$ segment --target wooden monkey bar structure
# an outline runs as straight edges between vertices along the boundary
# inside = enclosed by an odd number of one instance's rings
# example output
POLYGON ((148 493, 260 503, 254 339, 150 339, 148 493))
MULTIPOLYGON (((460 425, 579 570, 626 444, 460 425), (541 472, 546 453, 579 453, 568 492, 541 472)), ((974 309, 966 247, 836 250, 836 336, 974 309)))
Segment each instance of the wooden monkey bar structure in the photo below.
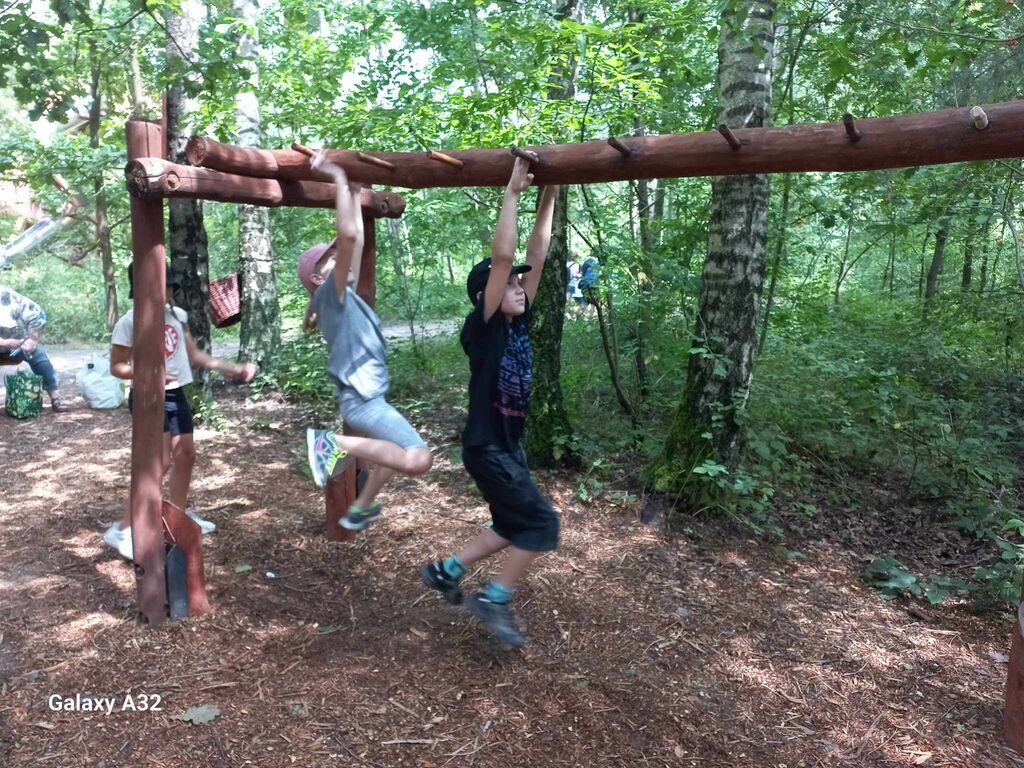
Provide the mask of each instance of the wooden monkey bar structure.
MULTIPOLYGON (((655 178, 794 172, 853 172, 1024 156, 1024 100, 972 108, 959 108, 916 114, 858 120, 847 114, 841 122, 768 128, 732 129, 723 125, 716 131, 690 134, 626 137, 572 144, 529 147, 513 151, 531 160, 536 184, 577 184, 655 178)), ((342 167, 354 182, 409 188, 504 186, 511 172, 514 156, 506 149, 451 150, 410 153, 373 153, 337 149, 327 151, 330 159, 342 167)), ((222 144, 207 137, 195 137, 188 143, 187 154, 191 164, 227 174, 290 181, 313 181, 325 178, 312 169, 300 144, 284 150, 245 149, 222 144)))
MULTIPOLYGON (((412 188, 504 186, 517 156, 529 160, 536 184, 579 184, 643 179, 795 172, 853 172, 1024 156, 1024 100, 989 105, 861 120, 847 114, 839 122, 774 128, 732 128, 721 124, 716 131, 679 135, 611 137, 604 141, 519 148, 370 153, 354 150, 328 149, 329 159, 343 168, 351 180, 365 184, 412 188)), ((190 612, 209 610, 202 581, 202 554, 197 525, 171 505, 161 505, 164 358, 163 354, 164 262, 163 199, 188 198, 271 206, 334 207, 334 186, 310 166, 311 151, 299 144, 283 150, 248 149, 222 144, 207 137, 192 137, 186 150, 191 167, 167 162, 163 130, 156 124, 132 121, 127 124, 127 185, 131 195, 132 243, 136 278, 131 503, 133 540, 138 568, 138 607, 150 623, 157 624, 167 616, 164 558, 164 540, 176 542, 186 553, 190 612)), ((1024 603, 1014 627, 1003 725, 1010 745, 1024 755, 1024 603)), ((372 305, 375 293, 375 218, 401 216, 406 203, 398 194, 364 190, 361 201, 366 235, 358 293, 372 305)), ((327 535, 334 539, 349 538, 336 522, 356 494, 356 470, 351 465, 345 473, 332 479, 327 488, 327 535)))

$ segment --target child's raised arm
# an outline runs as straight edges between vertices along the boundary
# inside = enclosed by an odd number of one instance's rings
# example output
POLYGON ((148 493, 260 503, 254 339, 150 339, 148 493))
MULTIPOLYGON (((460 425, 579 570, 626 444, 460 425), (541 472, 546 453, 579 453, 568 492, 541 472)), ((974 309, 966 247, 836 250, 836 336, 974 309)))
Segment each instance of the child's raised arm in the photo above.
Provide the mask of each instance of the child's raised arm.
POLYGON ((522 275, 521 285, 532 305, 537 292, 546 260, 546 256, 550 243, 552 227, 554 206, 560 190, 559 185, 543 187, 539 201, 535 223, 527 245, 526 256, 526 261, 533 269, 522 275))
POLYGON ((357 277, 363 241, 363 229, 359 196, 361 188, 360 184, 350 184, 344 170, 339 166, 327 160, 325 152, 321 151, 311 160, 311 167, 332 177, 336 186, 336 220, 337 238, 335 242, 335 264, 333 270, 334 285, 340 300, 344 302, 345 290, 348 284, 350 271, 354 263, 357 277))
POLYGON ((501 304, 507 282, 513 266, 517 242, 517 225, 518 205, 523 191, 532 183, 533 174, 529 173, 529 162, 522 158, 516 157, 511 177, 506 187, 491 249, 491 268, 483 298, 484 321, 489 321, 501 304))
POLYGON ((365 235, 361 204, 361 185, 357 183, 349 183, 348 187, 351 197, 351 206, 353 221, 356 233, 356 240, 353 246, 353 255, 351 260, 349 274, 354 288, 358 284, 361 266, 365 235))

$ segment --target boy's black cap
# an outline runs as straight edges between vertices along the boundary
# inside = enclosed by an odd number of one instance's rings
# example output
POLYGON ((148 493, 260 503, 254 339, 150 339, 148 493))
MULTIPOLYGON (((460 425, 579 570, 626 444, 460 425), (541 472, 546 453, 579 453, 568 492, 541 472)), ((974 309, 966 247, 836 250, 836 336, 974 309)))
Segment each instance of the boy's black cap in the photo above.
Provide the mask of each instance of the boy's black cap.
MULTIPOLYGON (((133 264, 129 263, 127 271, 129 288, 128 298, 133 298, 133 264)), ((178 282, 172 276, 171 270, 169 264, 166 267, 166 287, 178 286, 178 282)))
MULTIPOLYGON (((491 267, 491 258, 488 257, 475 265, 471 270, 467 279, 467 291, 471 302, 475 305, 477 302, 477 294, 485 290, 490 273, 491 267)), ((511 272, 513 274, 522 274, 532 270, 532 266, 528 264, 514 265, 511 272)))

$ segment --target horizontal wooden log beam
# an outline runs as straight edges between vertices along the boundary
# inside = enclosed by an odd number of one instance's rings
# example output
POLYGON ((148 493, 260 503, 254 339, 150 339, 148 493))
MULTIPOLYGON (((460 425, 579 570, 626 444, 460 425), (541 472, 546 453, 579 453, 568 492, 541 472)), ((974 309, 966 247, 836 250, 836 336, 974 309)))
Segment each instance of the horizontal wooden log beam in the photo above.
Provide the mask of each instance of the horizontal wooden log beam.
MULTIPOLYGON (((145 200, 168 198, 189 198, 231 203, 243 203, 270 207, 289 206, 323 208, 333 208, 335 204, 335 184, 318 181, 286 180, 241 176, 208 169, 176 164, 157 158, 141 158, 128 163, 125 170, 127 187, 135 197, 145 200)), ((361 192, 361 206, 363 211, 374 218, 399 218, 405 210, 406 200, 394 192, 381 192, 365 189, 361 192)))
MULTIPOLYGON (((770 128, 730 129, 741 146, 734 148, 716 131, 691 134, 629 137, 630 157, 605 141, 520 148, 536 154, 540 161, 532 169, 537 184, 573 184, 641 179, 793 172, 850 172, 1024 156, 1024 100, 983 106, 989 123, 985 130, 977 130, 969 108, 856 120, 857 141, 852 141, 843 122, 770 128)), ((415 188, 505 185, 515 160, 507 148, 442 152, 463 164, 458 166, 438 162, 423 153, 375 152, 373 157, 394 165, 394 170, 359 160, 365 153, 349 150, 327 150, 331 160, 344 168, 352 180, 371 184, 415 188)), ((188 148, 190 162, 230 173, 285 179, 318 179, 306 156, 295 150, 253 150, 224 145, 206 137, 193 137, 188 148)))

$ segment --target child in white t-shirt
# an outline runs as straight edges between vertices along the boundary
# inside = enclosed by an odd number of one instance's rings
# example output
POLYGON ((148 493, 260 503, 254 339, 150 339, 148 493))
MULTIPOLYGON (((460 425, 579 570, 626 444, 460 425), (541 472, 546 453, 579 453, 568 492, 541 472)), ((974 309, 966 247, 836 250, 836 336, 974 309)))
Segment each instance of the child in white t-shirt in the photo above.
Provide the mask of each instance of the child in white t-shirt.
MULTIPOLYGON (((188 331, 187 314, 183 309, 167 304, 165 308, 164 343, 165 366, 164 443, 164 468, 171 466, 169 485, 169 500, 192 517, 204 533, 215 531, 215 524, 202 518, 186 505, 195 458, 192 415, 184 387, 193 381, 191 366, 217 371, 229 378, 242 383, 251 381, 257 370, 253 363, 239 364, 213 357, 198 348, 188 331)), ((134 314, 131 310, 119 319, 112 333, 110 358, 112 374, 129 381, 132 377, 132 358, 134 314)), ((127 559, 133 559, 130 509, 126 508, 122 521, 110 525, 103 540, 127 559)), ((174 285, 168 268, 167 289, 169 296, 174 285)), ((132 267, 129 265, 129 284, 132 280, 132 267)), ((129 410, 133 400, 129 395, 129 410)))

